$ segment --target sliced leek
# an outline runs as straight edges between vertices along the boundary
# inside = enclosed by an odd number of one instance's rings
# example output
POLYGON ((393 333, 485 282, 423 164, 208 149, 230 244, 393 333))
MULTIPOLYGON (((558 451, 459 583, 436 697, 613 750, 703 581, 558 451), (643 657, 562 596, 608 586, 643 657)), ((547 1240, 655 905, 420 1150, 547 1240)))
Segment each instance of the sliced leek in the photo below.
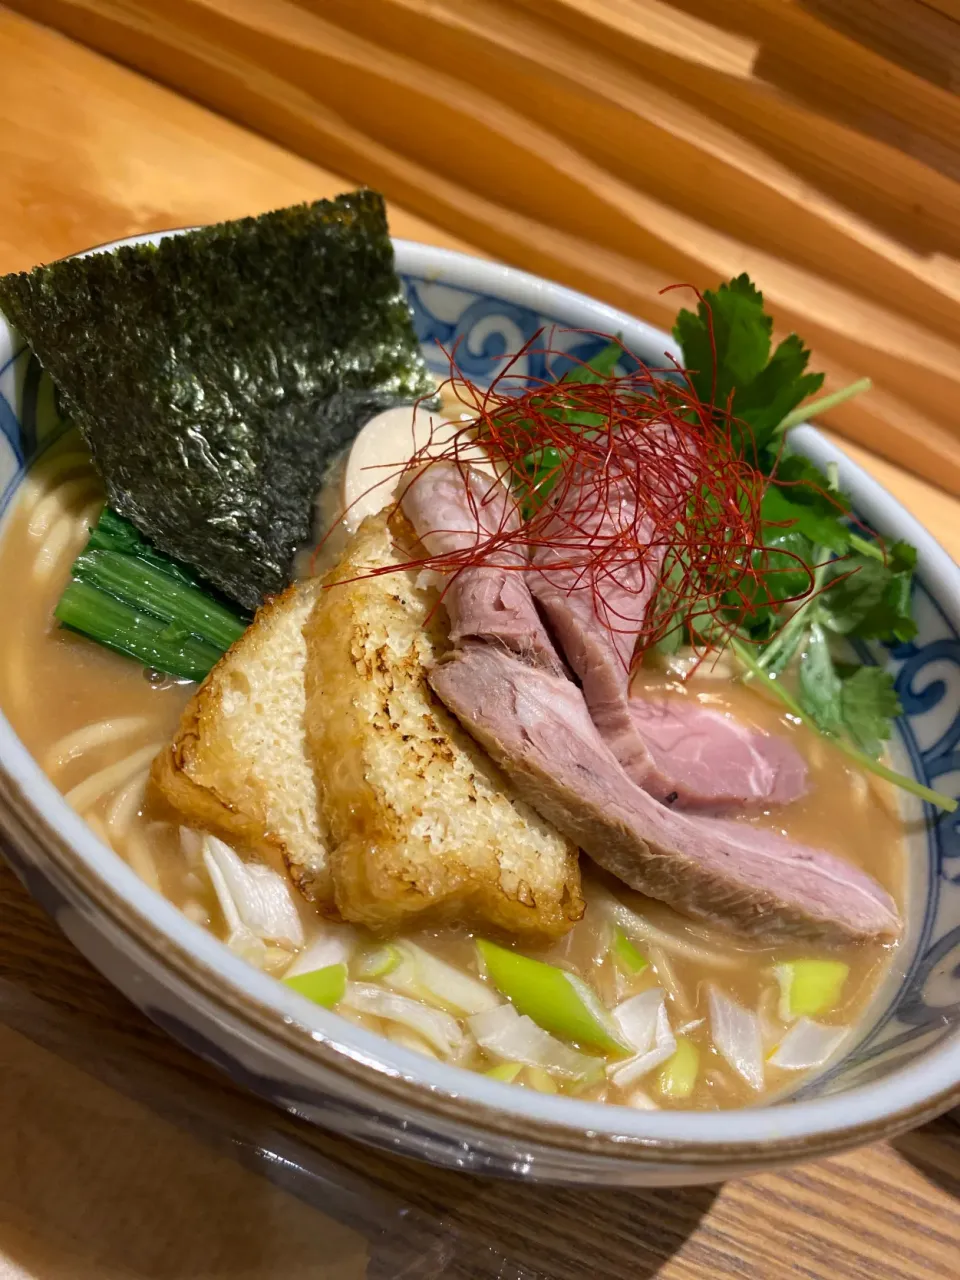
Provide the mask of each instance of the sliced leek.
POLYGON ((575 975, 555 966, 529 958, 485 940, 478 940, 477 945, 481 963, 489 979, 498 990, 509 999, 520 1014, 528 1016, 542 1028, 561 1038, 624 1056, 630 1048, 621 1035, 612 1017, 589 986, 575 975))
POLYGON ((839 960, 807 958, 780 964, 774 968, 781 990, 780 1013, 784 1022, 802 1016, 812 1016, 829 1012, 839 1004, 843 988, 850 973, 849 965, 839 960))
POLYGON ((341 962, 309 972, 282 979, 286 985, 319 1005, 330 1008, 337 1004, 344 997, 347 981, 347 965, 341 962))

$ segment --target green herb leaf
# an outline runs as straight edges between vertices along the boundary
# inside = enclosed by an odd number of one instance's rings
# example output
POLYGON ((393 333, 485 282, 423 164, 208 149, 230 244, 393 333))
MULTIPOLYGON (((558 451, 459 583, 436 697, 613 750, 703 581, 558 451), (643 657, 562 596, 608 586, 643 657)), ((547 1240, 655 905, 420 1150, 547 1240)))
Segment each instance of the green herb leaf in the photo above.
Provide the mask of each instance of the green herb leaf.
POLYGON ((684 310, 679 313, 673 332, 683 350, 684 360, 694 386, 700 398, 723 409, 734 390, 749 386, 766 367, 770 356, 772 320, 764 311, 762 295, 744 274, 720 286, 716 292, 706 291, 696 313, 684 310))
POLYGON ((880 758, 885 743, 892 737, 892 722, 903 712, 895 690, 893 677, 880 667, 860 666, 842 680, 840 701, 843 726, 860 748, 873 758, 880 758))
POLYGON ((837 633, 851 637, 905 642, 916 636, 917 628, 912 616, 911 592, 917 552, 909 544, 898 542, 887 549, 885 561, 872 555, 854 554, 836 562, 831 568, 828 586, 820 600, 820 611, 824 625, 837 633))
MULTIPOLYGON (((757 581, 746 580, 741 590, 741 599, 737 605, 737 615, 743 614, 743 596, 750 607, 745 616, 746 629, 751 639, 762 642, 771 638, 781 625, 781 614, 785 600, 796 600, 811 588, 811 575, 809 568, 814 559, 814 548, 809 538, 796 528, 783 529, 765 526, 760 531, 765 550, 752 552, 752 564, 759 576, 757 581)), ((761 511, 765 516, 768 509, 766 494, 761 511)), ((780 515, 780 508, 770 507, 773 516, 780 515)))
POLYGON ((706 291, 696 313, 680 311, 673 333, 682 349, 684 365, 700 399, 714 404, 721 413, 728 409, 749 428, 739 441, 748 457, 755 452, 758 465, 769 474, 776 461, 776 444, 780 425, 785 416, 822 385, 823 375, 806 373, 810 353, 796 335, 789 335, 771 355, 772 318, 764 311, 763 297, 745 273, 714 291, 706 291))
POLYGON ((608 380, 614 374, 617 363, 623 358, 624 348, 619 341, 611 341, 587 362, 572 367, 560 380, 565 383, 581 384, 599 384, 608 380))
POLYGON ((773 478, 764 495, 761 513, 764 524, 786 524, 805 535, 814 546, 823 547, 838 554, 846 552, 850 544, 850 530, 845 522, 850 510, 849 500, 831 488, 828 478, 808 459, 799 455, 790 454, 781 458, 773 478))
POLYGON ((841 700, 842 684, 833 661, 825 631, 819 622, 814 622, 810 627, 800 659, 799 672, 799 687, 800 703, 804 711, 823 733, 834 736, 839 735, 843 727, 841 700))
POLYGON ((359 192, 166 238, 157 245, 128 246, 0 278, 0 306, 36 352, 89 445, 114 509, 133 522, 159 550, 191 565, 233 599, 250 608, 286 585, 294 552, 311 534, 313 500, 329 462, 377 409, 433 391, 395 268, 382 197, 372 191, 359 192))

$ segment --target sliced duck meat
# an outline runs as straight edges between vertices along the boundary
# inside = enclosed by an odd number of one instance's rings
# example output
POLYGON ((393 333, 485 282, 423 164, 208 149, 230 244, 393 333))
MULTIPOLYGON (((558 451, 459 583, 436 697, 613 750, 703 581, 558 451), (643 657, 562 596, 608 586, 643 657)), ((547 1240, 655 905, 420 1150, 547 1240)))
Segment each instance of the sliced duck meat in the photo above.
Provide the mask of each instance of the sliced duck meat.
MULTIPOLYGON (((473 636, 505 647, 528 662, 541 665, 559 674, 565 671, 535 606, 525 581, 529 561, 522 548, 512 545, 489 550, 481 566, 468 566, 454 572, 443 596, 451 621, 451 639, 456 642, 473 636)), ((429 464, 416 478, 403 495, 402 508, 429 555, 453 557, 472 550, 520 524, 518 511, 507 489, 499 480, 471 467, 440 461, 429 464)))
POLYGON ((519 662, 501 648, 470 642, 434 668, 429 679, 440 698, 513 780, 521 796, 603 867, 630 886, 689 915, 722 924, 744 934, 772 939, 801 939, 832 944, 896 937, 901 929, 895 905, 884 889, 862 870, 830 854, 749 825, 713 817, 686 815, 660 804, 632 782, 597 731, 580 690, 568 680, 519 662))
POLYGON ((636 640, 642 629, 661 566, 661 550, 648 544, 646 556, 636 550, 651 533, 637 509, 633 486, 597 483, 591 474, 580 470, 567 485, 543 544, 534 548, 530 586, 581 686, 591 715, 601 735, 632 780, 660 800, 668 800, 678 808, 699 808, 716 812, 748 809, 795 800, 806 791, 806 763, 788 742, 750 730, 693 703, 672 715, 663 706, 629 694, 630 672, 636 640))
POLYGON ((787 739, 753 730, 728 714, 678 697, 662 699, 631 695, 628 712, 650 758, 643 786, 652 796, 682 809, 697 809, 718 813, 732 809, 747 810, 771 804, 786 804, 806 793, 807 775, 805 760, 787 739))

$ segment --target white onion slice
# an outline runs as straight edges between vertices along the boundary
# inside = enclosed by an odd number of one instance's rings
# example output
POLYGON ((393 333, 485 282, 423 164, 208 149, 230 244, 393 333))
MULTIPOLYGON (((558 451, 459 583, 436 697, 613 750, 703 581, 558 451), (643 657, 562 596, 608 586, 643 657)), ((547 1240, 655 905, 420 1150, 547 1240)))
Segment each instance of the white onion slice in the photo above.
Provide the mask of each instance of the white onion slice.
POLYGON ((631 1093, 626 1100, 626 1105, 635 1109, 651 1111, 659 1110, 659 1107, 648 1094, 643 1091, 638 1089, 631 1093))
POLYGON ((243 953, 249 952, 251 941, 271 942, 292 948, 300 948, 304 942, 303 928, 289 881, 265 864, 246 863, 224 842, 212 836, 205 836, 203 860, 211 879, 229 930, 228 946, 243 953))
POLYGON ((357 945, 357 934, 352 926, 344 924, 321 924, 319 932, 307 946, 295 958, 283 976, 287 978, 294 977, 336 964, 348 963, 357 945))
POLYGON ((575 1079, 589 1078, 599 1073, 602 1078, 602 1065, 599 1060, 570 1048, 541 1028, 528 1016, 518 1014, 511 1004, 503 1004, 494 1009, 469 1017, 468 1024, 477 1042, 486 1052, 510 1062, 519 1062, 527 1066, 536 1066, 559 1076, 575 1079))
POLYGON ((606 1070, 617 1087, 627 1087, 667 1061, 676 1050, 676 1040, 670 1024, 663 989, 652 988, 624 1002, 614 1010, 614 1016, 625 1037, 635 1051, 635 1055, 625 1061, 611 1063, 606 1070))
POLYGON ((732 1068, 757 1092, 764 1088, 764 1072, 763 1051, 759 1020, 756 1014, 745 1008, 712 984, 708 989, 709 1006, 712 1037, 716 1048, 732 1068))
POLYGON ((848 1028, 824 1025, 802 1016, 792 1026, 769 1059, 770 1065, 789 1070, 805 1070, 823 1065, 833 1054, 848 1032, 848 1028))
POLYGON ((405 1026, 416 1032, 445 1057, 456 1058, 464 1046, 464 1034, 457 1021, 447 1012, 426 1006, 419 1001, 372 984, 349 982, 341 1003, 359 1012, 370 1014, 405 1026))
POLYGON ((429 1002, 457 1015, 468 1016, 488 1011, 502 1004, 502 999, 492 988, 471 975, 441 960, 423 948, 408 942, 396 943, 404 957, 398 967, 383 977, 382 982, 392 989, 429 1002))
POLYGON ((653 1047, 656 1035, 658 1012, 665 1002, 664 991, 657 986, 644 991, 624 1001, 613 1010, 613 1016, 619 1026, 623 1036, 636 1054, 643 1054, 653 1047))
POLYGON ((678 1029, 676 1033, 679 1036, 685 1036, 696 1030, 704 1024, 705 1018, 698 1018, 687 1022, 678 1029))

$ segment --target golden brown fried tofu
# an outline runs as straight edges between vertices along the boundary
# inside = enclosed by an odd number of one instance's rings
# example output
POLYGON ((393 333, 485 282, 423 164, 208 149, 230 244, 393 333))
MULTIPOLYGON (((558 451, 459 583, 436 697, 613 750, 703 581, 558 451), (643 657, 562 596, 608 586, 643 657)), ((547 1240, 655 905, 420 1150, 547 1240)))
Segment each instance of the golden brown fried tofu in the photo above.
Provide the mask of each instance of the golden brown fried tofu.
POLYGON ((365 577, 369 570, 403 563, 384 516, 368 517, 350 544, 342 562, 327 578, 306 625, 306 729, 315 766, 322 825, 330 831, 329 862, 337 905, 343 917, 383 932, 451 921, 545 938, 563 934, 583 914, 577 848, 518 798, 504 775, 449 714, 427 685, 426 672, 446 648, 447 619, 436 588, 422 585, 416 569, 365 577))
POLYGON ((260 608, 253 623, 208 675, 185 710, 175 740, 156 759, 152 773, 154 783, 187 824, 265 852, 279 852, 301 892, 320 907, 331 906, 333 894, 328 868, 325 836, 320 823, 312 763, 307 752, 304 732, 306 647, 302 629, 314 605, 320 583, 313 581, 292 587, 260 608))

